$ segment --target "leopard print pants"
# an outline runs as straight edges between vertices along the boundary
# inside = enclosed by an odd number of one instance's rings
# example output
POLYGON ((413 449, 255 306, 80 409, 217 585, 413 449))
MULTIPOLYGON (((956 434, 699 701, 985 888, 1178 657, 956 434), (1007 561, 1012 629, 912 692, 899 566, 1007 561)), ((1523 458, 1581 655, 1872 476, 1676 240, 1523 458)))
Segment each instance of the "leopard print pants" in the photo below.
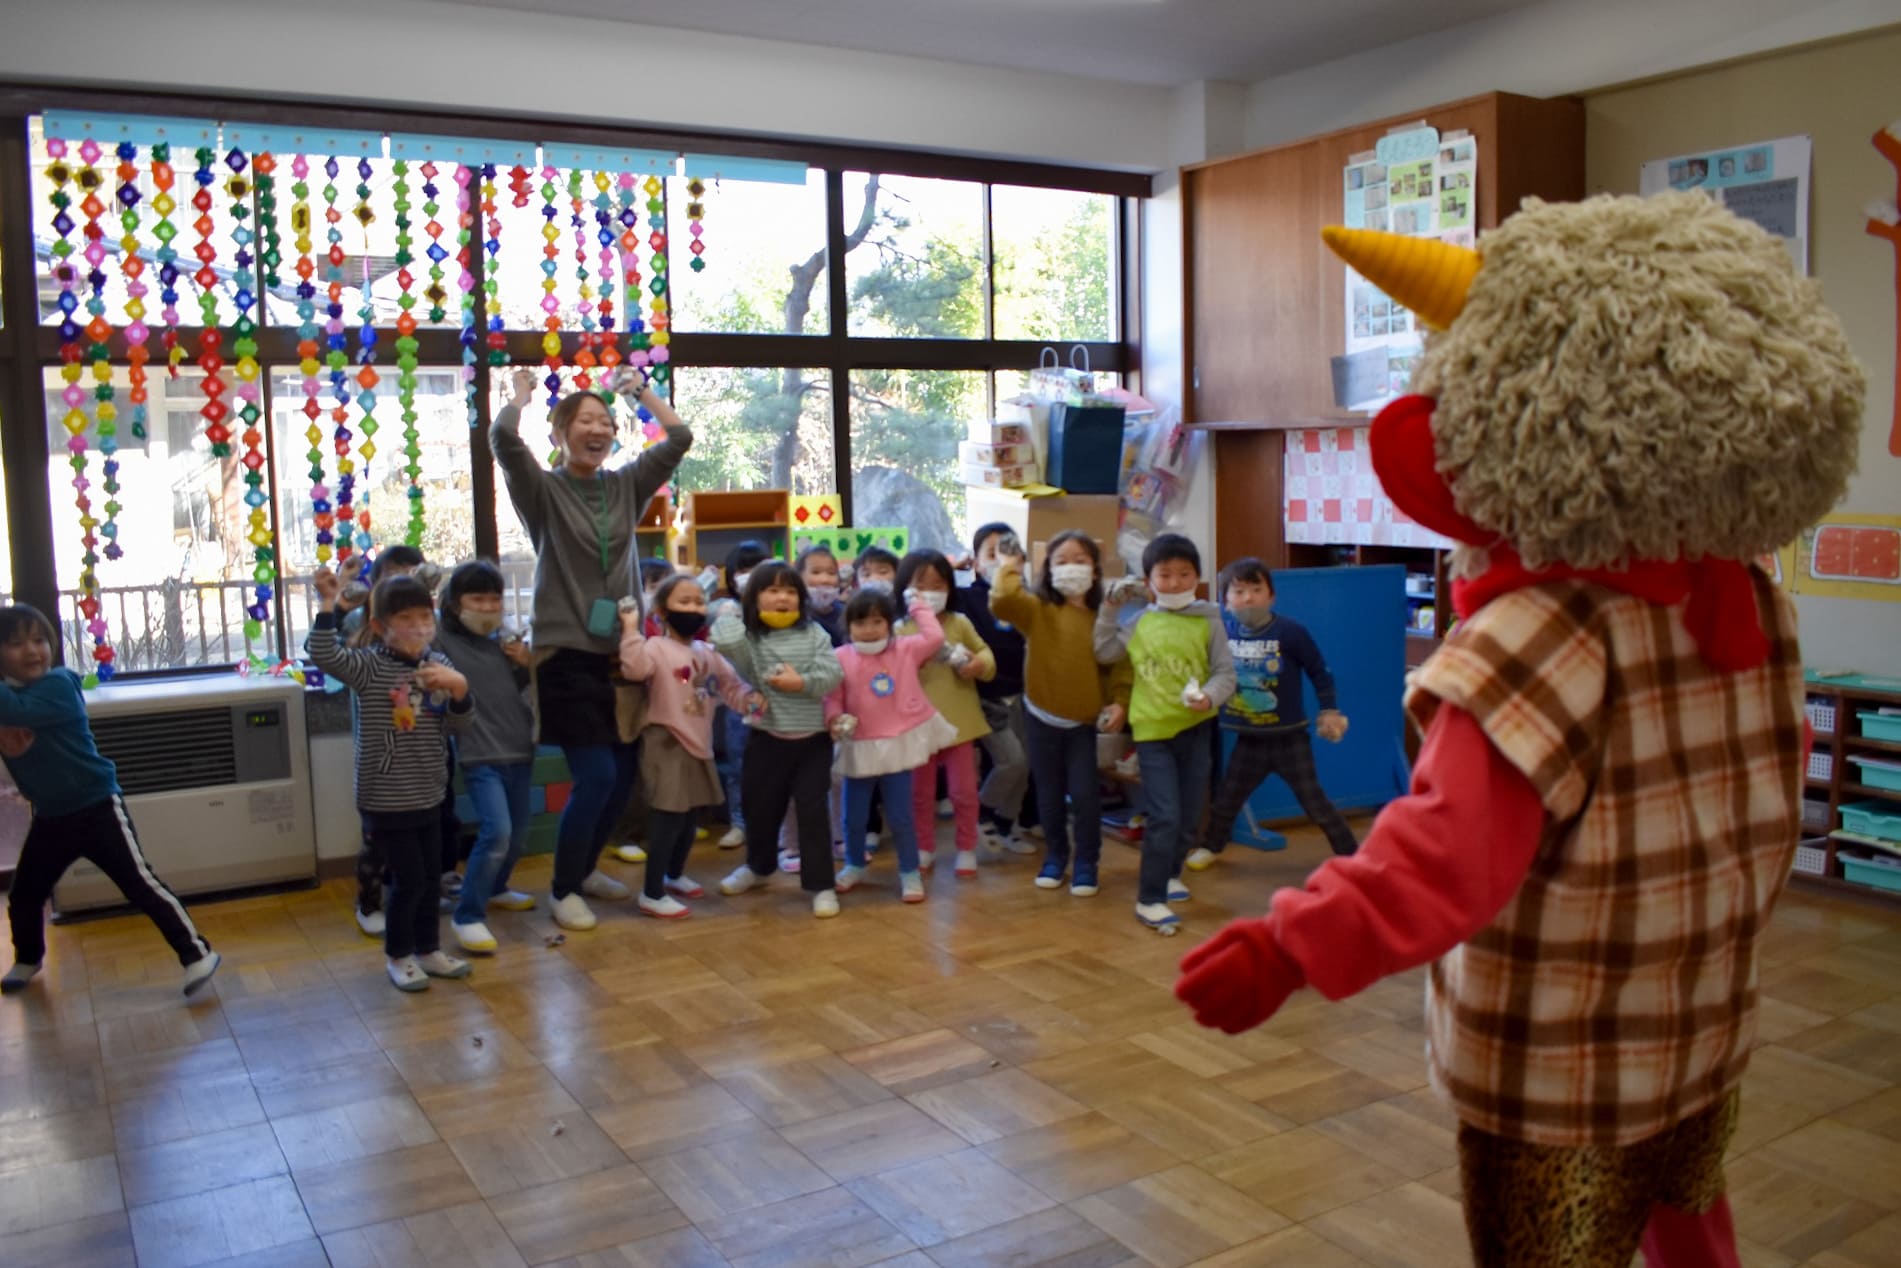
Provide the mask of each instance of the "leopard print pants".
POLYGON ((1709 1210, 1724 1194, 1722 1162, 1736 1122, 1737 1096, 1733 1093, 1723 1101, 1655 1137, 1627 1146, 1548 1147, 1504 1139, 1462 1124, 1458 1137, 1465 1216, 1476 1262, 1481 1268, 1630 1268, 1655 1203, 1693 1214, 1709 1210))

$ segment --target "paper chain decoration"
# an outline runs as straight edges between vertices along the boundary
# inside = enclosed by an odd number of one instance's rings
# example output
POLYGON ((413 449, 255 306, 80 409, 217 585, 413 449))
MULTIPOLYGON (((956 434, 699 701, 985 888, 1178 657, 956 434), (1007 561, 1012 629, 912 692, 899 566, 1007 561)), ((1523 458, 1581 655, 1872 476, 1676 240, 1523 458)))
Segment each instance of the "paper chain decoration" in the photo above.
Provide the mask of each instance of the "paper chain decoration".
POLYGON ((425 526, 423 490, 420 483, 420 441, 415 398, 419 343, 415 337, 417 323, 412 311, 415 304, 414 276, 409 267, 413 262, 408 173, 408 163, 399 159, 392 164, 396 238, 395 264, 398 270, 396 277, 399 288, 397 328, 398 401, 404 428, 404 471, 408 478, 407 496, 409 512, 404 541, 411 546, 421 546, 425 526))
POLYGON ((349 427, 349 407, 353 396, 347 368, 349 362, 342 304, 344 254, 340 227, 341 213, 335 206, 339 191, 334 183, 341 169, 334 155, 325 162, 326 183, 322 191, 325 207, 327 248, 326 365, 334 399, 331 417, 338 475, 335 503, 336 533, 336 555, 340 565, 348 562, 356 552, 356 513, 354 505, 355 464, 350 453, 354 436, 349 427))
POLYGON ((297 275, 298 354, 303 400, 301 410, 307 421, 304 437, 309 447, 306 454, 318 564, 327 566, 334 554, 336 516, 326 480, 323 447, 324 433, 319 421, 323 411, 318 399, 321 392, 320 327, 316 319, 313 247, 308 157, 299 153, 293 160, 291 225, 297 257, 295 268, 297 275))
POLYGON ((270 524, 261 420, 260 366, 257 360, 256 324, 250 314, 258 299, 249 282, 250 270, 256 262, 249 249, 257 237, 246 224, 250 212, 251 178, 245 175, 246 166, 269 173, 275 166, 269 155, 260 155, 254 163, 236 146, 224 157, 231 174, 226 183, 234 225, 234 303, 237 310, 231 349, 237 360, 233 368, 243 430, 241 434, 244 500, 248 509, 246 539, 253 550, 252 579, 255 587, 252 602, 246 606, 244 629, 247 645, 263 637, 265 621, 269 621, 276 577, 274 540, 270 524))
MULTIPOLYGON (((93 514, 86 471, 90 419, 84 407, 89 395, 80 385, 83 353, 80 342, 78 278, 71 235, 78 226, 71 215, 72 198, 66 187, 74 183, 85 196, 82 205, 92 231, 104 208, 95 195, 101 177, 94 166, 101 151, 90 137, 81 144, 79 156, 84 165, 76 175, 66 160, 68 150, 64 138, 48 137, 46 145, 50 160, 45 172, 51 186, 48 199, 56 210, 51 224, 59 238, 52 246, 53 272, 59 287, 61 377, 65 384, 60 396, 67 409, 61 420, 69 435, 67 445, 83 546, 79 607, 93 641, 94 671, 85 677, 89 685, 111 677, 115 658, 99 597, 97 520, 93 514)), ((103 398, 97 385, 93 394, 103 409, 111 409, 110 362, 94 359, 95 375, 104 371, 103 398)), ((96 326, 104 328, 94 345, 103 345, 111 332, 103 317, 102 287, 94 286, 94 298, 102 307, 84 329, 90 338, 96 326)), ((101 263, 104 247, 95 240, 88 243, 88 252, 96 245, 101 263)))

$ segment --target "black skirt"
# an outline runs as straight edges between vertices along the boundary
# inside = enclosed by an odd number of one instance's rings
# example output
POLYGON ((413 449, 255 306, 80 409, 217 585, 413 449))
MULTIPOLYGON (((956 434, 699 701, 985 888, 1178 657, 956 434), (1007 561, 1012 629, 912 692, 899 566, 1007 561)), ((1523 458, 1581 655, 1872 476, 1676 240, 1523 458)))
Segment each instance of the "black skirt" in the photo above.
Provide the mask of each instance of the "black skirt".
POLYGON ((540 744, 577 747, 618 744, 620 739, 616 715, 616 691, 613 678, 617 660, 613 655, 559 647, 535 667, 534 680, 540 744))

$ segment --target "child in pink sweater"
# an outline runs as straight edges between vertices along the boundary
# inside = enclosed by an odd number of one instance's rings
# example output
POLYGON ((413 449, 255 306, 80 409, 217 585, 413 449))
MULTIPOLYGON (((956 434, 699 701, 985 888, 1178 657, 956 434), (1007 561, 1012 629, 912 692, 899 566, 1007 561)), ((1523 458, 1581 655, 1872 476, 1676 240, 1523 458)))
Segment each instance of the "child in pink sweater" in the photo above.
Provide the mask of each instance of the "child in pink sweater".
POLYGON ((640 911, 654 917, 676 919, 692 914, 674 895, 697 898, 704 894, 702 886, 683 874, 686 860, 698 829, 701 809, 720 804, 725 796, 712 756, 712 726, 716 704, 722 701, 743 717, 752 694, 726 660, 707 643, 695 641, 706 623, 706 597, 694 578, 677 574, 661 584, 654 598, 654 613, 667 631, 658 637, 645 636, 638 609, 622 613, 621 663, 625 677, 648 686, 648 723, 640 738, 639 770, 650 808, 648 852, 640 911))
POLYGON ((845 680, 826 700, 826 717, 839 744, 838 769, 845 779, 846 865, 838 874, 836 888, 843 894, 858 884, 867 869, 865 838, 874 789, 880 794, 887 822, 896 840, 903 902, 924 901, 911 788, 912 771, 956 738, 956 729, 937 712, 922 688, 918 670, 942 647, 945 638, 934 611, 920 600, 909 611, 918 633, 894 638, 892 627, 897 614, 895 599, 885 592, 862 590, 848 604, 845 615, 851 642, 837 652, 845 680))

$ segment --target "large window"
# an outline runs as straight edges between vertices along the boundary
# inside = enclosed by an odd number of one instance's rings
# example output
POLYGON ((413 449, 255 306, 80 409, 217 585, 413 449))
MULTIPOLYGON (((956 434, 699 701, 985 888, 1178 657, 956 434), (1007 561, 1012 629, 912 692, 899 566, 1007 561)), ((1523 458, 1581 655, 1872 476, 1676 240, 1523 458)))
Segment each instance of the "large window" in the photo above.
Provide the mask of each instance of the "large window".
MULTIPOLYGON (((1119 264, 1141 178, 966 160, 745 141, 744 152, 807 164, 803 182, 769 183, 702 171, 698 190, 680 173, 655 183, 538 166, 516 180, 513 158, 497 164, 494 226, 484 213, 481 172, 383 156, 276 154, 260 173, 257 154, 224 139, 262 119, 284 136, 286 106, 211 100, 180 113, 226 121, 207 154, 174 144, 168 173, 141 144, 128 161, 67 136, 64 155, 49 150, 39 115, 0 116, 27 149, 26 171, 0 171, 0 232, 15 227, 0 257, 0 294, 36 297, 40 329, 0 326, 0 363, 19 386, 0 406, 8 458, 35 466, 44 445, 49 504, 1 506, 0 569, 10 535, 30 565, 0 588, 59 611, 67 661, 84 664, 103 621, 121 672, 185 669, 294 654, 308 627, 320 525, 340 535, 337 427, 349 431, 353 510, 370 512, 372 550, 405 538, 418 500, 424 551, 447 566, 480 553, 499 557, 525 607, 534 554, 497 471, 477 458, 513 366, 531 367, 539 384, 520 431, 541 462, 551 460, 545 338, 559 339, 559 388, 573 391, 585 332, 599 351, 605 299, 617 350, 630 356, 629 317, 666 336, 667 390, 697 436, 669 491, 785 489, 796 495, 841 493, 851 523, 907 528, 916 542, 954 550, 968 529, 957 443, 1019 386, 1045 346, 1083 343, 1106 380, 1132 372, 1119 264), (237 415, 239 314, 255 319, 259 436, 246 447, 237 415), (107 325, 104 372, 117 414, 115 491, 106 490, 93 321, 107 325), (66 364, 79 357, 86 488, 74 487, 66 364), (231 451, 214 453, 203 357, 216 353, 231 451), (133 434, 129 330, 144 327, 143 435, 133 434), (415 451, 405 442, 398 356, 413 356, 415 451), (375 459, 363 462, 365 360, 375 369, 375 459), (177 251, 171 314, 161 298, 159 248, 177 251), (280 574, 259 608, 259 550, 280 574), (463 250, 477 278, 464 309, 463 250), (97 586, 98 617, 81 610, 87 587, 97 586), (458 222, 465 184, 473 225, 458 222), (79 335, 51 333, 69 314, 79 335)), ((482 133, 479 121, 301 106, 295 135, 320 148, 334 135, 482 133)), ((69 119, 128 115, 140 103, 112 94, 45 88, 45 103, 69 119)), ((654 439, 622 401, 620 465, 654 439)), ((484 153, 533 155, 519 125, 496 125, 513 134, 484 153)), ((717 140, 680 136, 675 152, 717 152, 717 140)), ((667 139, 628 133, 630 148, 665 152, 667 139)), ((542 143, 565 144, 553 124, 542 143)))

